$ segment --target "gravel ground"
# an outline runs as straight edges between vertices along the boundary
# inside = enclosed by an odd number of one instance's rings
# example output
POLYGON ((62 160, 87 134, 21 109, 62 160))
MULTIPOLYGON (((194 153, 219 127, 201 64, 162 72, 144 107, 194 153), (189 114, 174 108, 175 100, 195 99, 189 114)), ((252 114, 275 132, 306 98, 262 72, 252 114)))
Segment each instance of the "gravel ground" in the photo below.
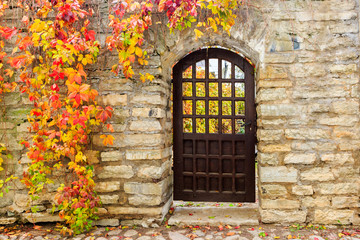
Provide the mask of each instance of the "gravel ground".
POLYGON ((122 240, 126 239, 151 240, 162 240, 166 239, 175 240, 184 240, 188 239, 203 240, 210 239, 245 240, 249 239, 253 240, 270 239, 299 239, 322 240, 326 239, 333 240, 337 239, 356 240, 360 240, 360 228, 342 228, 338 226, 309 226, 307 227, 295 225, 291 226, 283 226, 263 224, 255 227, 243 226, 219 226, 215 227, 201 226, 195 226, 173 227, 163 225, 157 228, 121 227, 103 227, 95 228, 91 231, 87 233, 75 236, 64 236, 59 233, 60 225, 52 224, 45 224, 37 225, 28 224, 24 225, 0 226, 0 240, 10 239, 13 240, 28 240, 32 239, 36 240, 51 239, 71 239, 78 240, 82 239, 89 240, 122 240))

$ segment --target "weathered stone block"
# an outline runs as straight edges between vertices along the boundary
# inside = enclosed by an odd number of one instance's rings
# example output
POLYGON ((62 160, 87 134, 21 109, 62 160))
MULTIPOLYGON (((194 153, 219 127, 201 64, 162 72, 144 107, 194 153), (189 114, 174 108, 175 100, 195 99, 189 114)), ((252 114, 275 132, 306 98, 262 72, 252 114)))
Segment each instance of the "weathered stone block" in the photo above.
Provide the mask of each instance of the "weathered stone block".
POLYGON ((286 138, 290 139, 309 140, 326 139, 330 138, 330 131, 321 129, 302 128, 300 129, 285 129, 285 134, 286 138))
POLYGON ((288 168, 284 166, 279 166, 281 167, 260 167, 259 170, 260 174, 259 175, 259 179, 260 181, 265 183, 276 182, 297 182, 298 170, 292 167, 288 168))
POLYGON ((119 200, 119 196, 117 195, 101 195, 98 197, 100 197, 102 204, 117 204, 119 200))
POLYGON ((0 225, 7 225, 15 223, 15 221, 18 219, 14 217, 6 217, 4 218, 0 218, 0 225))
POLYGON ((341 167, 335 166, 337 167, 333 167, 332 170, 333 173, 336 178, 341 179, 355 178, 359 176, 359 167, 352 166, 348 167, 341 167))
POLYGON ((270 53, 265 55, 265 63, 292 63, 295 61, 296 55, 297 54, 291 53, 270 53))
POLYGON ((263 199, 259 202, 261 202, 261 208, 264 209, 298 209, 300 206, 300 202, 297 200, 279 199, 273 200, 267 199, 263 199))
POLYGON ((132 111, 132 116, 137 117, 143 117, 160 118, 165 118, 166 116, 165 112, 163 109, 159 108, 133 108, 132 111))
POLYGON ((336 208, 354 208, 359 207, 360 201, 359 202, 359 197, 357 196, 348 197, 344 196, 337 196, 332 198, 332 206, 336 208))
POLYGON ((167 104, 167 99, 159 95, 140 94, 139 95, 135 95, 131 100, 130 102, 136 105, 157 105, 166 106, 167 104))
POLYGON ((123 153, 119 151, 111 151, 107 152, 102 152, 101 155, 101 160, 104 162, 115 161, 119 161, 123 160, 124 156, 123 158, 123 153))
POLYGON ((283 130, 267 130, 259 129, 257 132, 257 136, 260 141, 276 141, 281 140, 282 137, 284 132, 283 130))
POLYGON ((334 65, 331 65, 329 68, 330 72, 332 73, 343 74, 347 75, 356 72, 357 68, 356 64, 338 64, 334 65))
POLYGON ((171 152, 172 151, 168 148, 164 149, 130 149, 126 150, 126 159, 129 160, 149 160, 162 159, 170 156, 171 152))
POLYGON ((316 160, 316 155, 313 153, 302 154, 300 153, 290 153, 285 156, 284 163, 287 164, 313 164, 316 160))
POLYGON ((360 133, 359 129, 351 127, 335 127, 333 131, 333 137, 336 138, 352 139, 356 140, 360 140, 360 133))
POLYGON ((170 185, 171 181, 170 177, 169 177, 157 183, 144 183, 130 182, 126 182, 124 185, 124 191, 129 194, 143 194, 148 195, 146 194, 153 195, 157 195, 161 196, 170 185))
POLYGON ((311 113, 325 113, 330 111, 330 107, 329 104, 317 103, 313 103, 308 105, 308 112, 311 113))
POLYGON ((293 194, 301 196, 306 195, 312 195, 314 191, 313 192, 313 187, 310 185, 296 185, 292 187, 292 190, 293 194))
POLYGON ((280 100, 288 98, 287 94, 286 93, 286 89, 284 88, 272 88, 268 89, 265 88, 261 89, 260 89, 257 95, 256 100, 257 102, 270 101, 280 100))
POLYGON ((116 181, 112 181, 108 182, 98 182, 95 187, 95 190, 98 192, 110 192, 119 191, 120 189, 120 182, 116 181))
POLYGON ((346 163, 354 164, 354 159, 351 153, 337 153, 335 154, 323 154, 321 157, 321 161, 322 161, 337 165, 343 165, 346 163))
POLYGON ((341 141, 339 144, 339 150, 344 151, 352 151, 359 150, 360 148, 360 141, 358 140, 350 140, 346 141, 341 141))
POLYGON ((132 121, 130 124, 130 125, 129 129, 133 131, 147 132, 156 131, 162 130, 162 128, 159 122, 160 121, 132 121))
POLYGON ((306 63, 302 64, 294 64, 290 66, 290 71, 292 75, 293 76, 298 78, 313 77, 318 77, 325 76, 326 74, 325 66, 321 64, 317 63, 306 63))
POLYGON ((276 153, 263 153, 259 152, 257 156, 257 161, 261 163, 261 164, 276 165, 278 164, 278 154, 276 153))
POLYGON ((318 184, 315 191, 319 192, 321 194, 328 194, 326 195, 332 194, 336 195, 341 194, 358 194, 359 192, 359 183, 321 183, 323 184, 318 184))
POLYGON ((102 79, 99 84, 99 90, 102 91, 130 91, 132 90, 132 86, 131 85, 132 81, 128 79, 124 78, 115 78, 111 79, 102 79))
POLYGON ((315 212, 314 219, 314 223, 325 224, 339 224, 339 222, 342 224, 350 224, 354 215, 354 210, 334 210, 328 209, 324 210, 316 209, 315 212))
POLYGON ((285 223, 294 223, 294 222, 298 223, 302 223, 306 221, 306 217, 307 213, 306 211, 276 210, 262 210, 264 209, 260 210, 261 221, 264 223, 280 223, 278 222, 285 223))
POLYGON ((259 78, 262 79, 276 79, 287 78, 288 76, 287 72, 286 71, 283 67, 280 67, 268 65, 264 68, 266 69, 260 69, 260 74, 259 78))
POLYGON ((265 88, 282 87, 290 87, 292 86, 292 82, 288 80, 259 80, 257 86, 261 88, 265 88))
POLYGON ((164 163, 159 167, 147 165, 142 166, 139 168, 137 176, 141 178, 150 179, 160 179, 165 171, 170 169, 171 165, 170 161, 168 161, 164 163))
POLYGON ((280 197, 278 196, 284 197, 288 193, 287 189, 284 186, 276 184, 274 185, 261 185, 261 194, 268 197, 280 197))
POLYGON ((137 194, 135 195, 131 195, 133 196, 129 197, 129 204, 137 206, 153 206, 160 205, 161 201, 161 196, 153 196, 137 194))
POLYGON ((163 145, 165 142, 165 136, 162 134, 129 134, 124 138, 124 142, 126 146, 137 146, 141 147, 148 146, 148 147, 155 146, 163 145))
POLYGON ((114 106, 123 105, 121 106, 127 105, 127 94, 108 94, 110 95, 100 96, 99 99, 99 103, 103 105, 107 105, 114 106))
POLYGON ((289 152, 291 151, 291 147, 290 144, 259 144, 258 147, 258 149, 262 152, 266 153, 279 152, 289 152))
POLYGON ((161 215, 162 211, 162 208, 160 207, 154 208, 144 207, 140 208, 134 207, 108 207, 108 211, 110 214, 119 215, 140 215, 157 216, 161 215))
POLYGON ((103 219, 95 221, 95 225, 98 226, 110 226, 115 227, 120 225, 120 223, 119 219, 103 219))
POLYGON ((10 122, 0 122, 0 128, 1 130, 8 129, 13 129, 16 125, 14 123, 10 122))
POLYGON ((120 166, 106 166, 102 168, 98 174, 98 176, 100 179, 111 178, 123 178, 128 179, 134 176, 134 172, 132 168, 132 166, 122 165, 120 166))
POLYGON ((31 223, 44 222, 61 222, 65 220, 63 218, 62 220, 58 214, 51 215, 53 214, 46 213, 43 213, 37 212, 39 213, 23 213, 22 216, 31 223))
POLYGON ((335 113, 344 114, 358 114, 359 112, 359 102, 354 100, 350 100, 346 101, 337 101, 332 103, 332 108, 335 113))
POLYGON ((273 105, 267 104, 263 104, 258 107, 258 112, 259 116, 264 116, 268 117, 272 116, 276 117, 277 116, 293 116, 298 115, 302 112, 302 107, 298 105, 292 104, 271 104, 273 105))
POLYGON ((339 115, 341 116, 333 117, 320 117, 319 119, 319 123, 324 125, 335 126, 353 126, 359 121, 359 117, 354 115, 339 115))
POLYGON ((347 97, 351 94, 348 87, 339 86, 335 86, 327 87, 325 92, 324 87, 320 87, 314 88, 314 86, 308 87, 309 86, 305 86, 303 87, 299 87, 295 89, 294 88, 293 95, 292 95, 294 99, 306 99, 327 98, 347 97))
POLYGON ((329 167, 318 167, 307 170, 301 171, 300 177, 301 175, 301 180, 306 181, 327 181, 334 180, 335 178, 329 167))
POLYGON ((306 207, 313 208, 317 208, 330 207, 330 201, 329 197, 321 196, 323 197, 315 197, 317 198, 309 197, 304 197, 302 200, 302 205, 306 207))

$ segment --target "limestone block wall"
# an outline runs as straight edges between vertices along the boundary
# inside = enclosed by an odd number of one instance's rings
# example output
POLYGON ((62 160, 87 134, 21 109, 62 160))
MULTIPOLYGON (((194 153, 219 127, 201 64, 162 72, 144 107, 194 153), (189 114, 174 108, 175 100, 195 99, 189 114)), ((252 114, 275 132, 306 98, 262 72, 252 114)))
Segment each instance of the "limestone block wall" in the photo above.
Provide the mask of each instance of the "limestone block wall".
MULTIPOLYGON (((360 159, 359 86, 359 8, 357 0, 289 1, 255 0, 252 7, 246 8, 239 14, 239 18, 230 35, 208 33, 196 41, 191 29, 178 33, 170 34, 160 26, 155 26, 147 32, 148 45, 147 50, 152 56, 146 69, 136 65, 135 71, 149 72, 155 75, 154 81, 143 83, 137 79, 126 79, 121 76, 115 76, 109 71, 117 57, 107 52, 101 55, 98 65, 89 68, 89 78, 92 84, 100 93, 99 102, 114 107, 113 123, 115 140, 113 146, 103 148, 99 133, 95 133, 86 155, 95 167, 97 190, 104 204, 100 211, 102 219, 97 223, 110 225, 125 224, 141 224, 150 226, 160 220, 168 210, 172 201, 172 157, 171 71, 173 65, 191 51, 208 46, 220 46, 235 51, 252 61, 256 67, 257 138, 258 192, 261 221, 265 223, 298 223, 311 222, 319 224, 337 224, 338 220, 343 224, 359 224, 360 159)), ((16 143, 24 136, 28 135, 26 117, 31 107, 25 96, 15 93, 6 96, 7 114, 0 124, 3 140, 12 150, 14 158, 5 160, 7 170, 21 177, 29 162, 22 147, 16 143)), ((56 182, 36 205, 39 209, 37 216, 26 213, 30 206, 24 187, 18 182, 0 202, 0 224, 17 220, 38 221, 59 221, 58 217, 49 215, 54 191, 66 173, 59 174, 56 182)), ((105 20, 108 12, 107 4, 99 4, 100 16, 105 20)), ((103 42, 105 33, 99 30, 99 39, 103 42)), ((107 29, 105 21, 97 29, 107 29)))

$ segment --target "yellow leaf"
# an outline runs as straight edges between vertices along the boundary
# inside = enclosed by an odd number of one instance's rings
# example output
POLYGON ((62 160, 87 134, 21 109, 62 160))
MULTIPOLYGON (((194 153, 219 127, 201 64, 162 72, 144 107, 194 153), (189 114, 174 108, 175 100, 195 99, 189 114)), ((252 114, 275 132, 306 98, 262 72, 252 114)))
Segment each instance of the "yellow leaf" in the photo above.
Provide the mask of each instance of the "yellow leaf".
POLYGON ((130 45, 128 49, 127 52, 131 54, 135 52, 135 47, 131 45, 131 47, 130 45))
POLYGON ((200 30, 196 29, 194 29, 196 40, 199 38, 201 38, 203 34, 200 30))
POLYGON ((138 57, 141 57, 142 56, 142 52, 141 48, 137 47, 136 46, 135 53, 138 57))

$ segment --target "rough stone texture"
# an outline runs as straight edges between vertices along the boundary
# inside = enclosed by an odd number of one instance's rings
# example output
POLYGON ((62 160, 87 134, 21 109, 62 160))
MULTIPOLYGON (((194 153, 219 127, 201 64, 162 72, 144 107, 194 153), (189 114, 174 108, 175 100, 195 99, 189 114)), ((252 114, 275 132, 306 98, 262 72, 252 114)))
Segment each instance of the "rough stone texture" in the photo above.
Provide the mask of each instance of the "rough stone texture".
POLYGON ((25 213, 21 215, 28 221, 32 223, 43 222, 60 222, 65 220, 63 219, 61 219, 58 214, 50 215, 52 214, 46 213, 42 213, 38 212, 40 213, 25 213))
POLYGON ((339 222, 343 224, 348 224, 352 222, 352 219, 354 215, 354 210, 329 210, 331 209, 326 210, 322 210, 318 209, 319 210, 315 210, 314 222, 316 223, 327 224, 338 224, 339 222))
POLYGON ((309 185, 295 185, 294 187, 293 185, 292 192, 296 195, 301 195, 299 196, 306 195, 312 195, 314 191, 313 192, 313 187, 309 185))
POLYGON ((99 169, 99 172, 98 177, 102 179, 109 178, 123 178, 128 179, 134 176, 133 168, 130 166, 122 165, 120 166, 106 166, 102 169, 99 169))
POLYGON ((275 223, 279 222, 284 223, 294 223, 292 222, 302 223, 306 221, 306 218, 307 212, 302 210, 303 211, 281 210, 261 210, 260 213, 262 222, 265 223, 275 223))
POLYGON ((284 163, 287 164, 313 164, 316 160, 316 156, 314 153, 308 154, 301 154, 291 153, 285 156, 284 163))
POLYGON ((314 168, 301 172, 300 176, 302 181, 326 181, 333 180, 335 179, 334 175, 329 167, 318 167, 314 168))
MULTIPOLYGON (((88 83, 99 91, 98 103, 113 106, 114 112, 111 122, 114 128, 114 145, 104 147, 100 135, 111 133, 104 127, 101 132, 95 132, 87 155, 90 163, 95 166, 96 189, 102 197, 106 207, 100 209, 102 218, 121 219, 125 214, 128 222, 142 215, 160 220, 169 207, 172 189, 172 131, 171 96, 172 66, 187 54, 205 46, 214 45, 231 49, 251 60, 256 67, 255 79, 257 127, 257 151, 261 221, 275 223, 315 221, 319 223, 337 223, 334 216, 339 215, 343 224, 354 224, 360 217, 351 217, 352 211, 358 215, 360 134, 359 117, 360 109, 359 68, 359 6, 356 0, 339 1, 335 0, 317 1, 289 1, 253 0, 250 7, 241 13, 245 22, 237 21, 229 35, 206 32, 204 37, 196 40, 192 30, 170 34, 155 25, 146 34, 145 47, 151 57, 146 68, 134 67, 134 71, 149 72, 155 75, 154 81, 142 83, 135 74, 133 79, 126 79, 121 76, 117 77, 110 73, 111 66, 116 62, 116 54, 99 55, 99 63, 94 66, 89 65, 88 83)), ((18 144, 19 140, 29 136, 27 118, 32 107, 28 97, 12 93, 5 96, 7 111, 0 124, 1 136, 14 156, 13 160, 4 158, 4 164, 11 173, 19 177, 31 161, 25 156, 24 146, 18 144)), ((0 201, 0 218, 7 218, 6 212, 14 214, 19 220, 31 205, 18 183, 19 191, 12 187, 8 195, 0 201)), ((99 17, 100 29, 106 29, 108 7, 106 3, 101 3, 99 17)), ((51 191, 55 191, 58 183, 48 187, 51 191)), ((100 34, 101 42, 105 48, 104 35, 100 34)), ((15 20, 11 18, 11 23, 16 24, 15 20)), ((48 202, 53 198, 46 196, 48 202)))
POLYGON ((272 200, 264 199, 262 200, 261 201, 261 207, 267 209, 298 209, 300 206, 300 202, 296 200, 292 200, 280 199, 272 200))
POLYGON ((284 166, 279 166, 281 167, 263 167, 259 168, 260 176, 259 174, 260 181, 265 183, 280 182, 297 182, 298 171, 294 168, 288 168, 284 166))

